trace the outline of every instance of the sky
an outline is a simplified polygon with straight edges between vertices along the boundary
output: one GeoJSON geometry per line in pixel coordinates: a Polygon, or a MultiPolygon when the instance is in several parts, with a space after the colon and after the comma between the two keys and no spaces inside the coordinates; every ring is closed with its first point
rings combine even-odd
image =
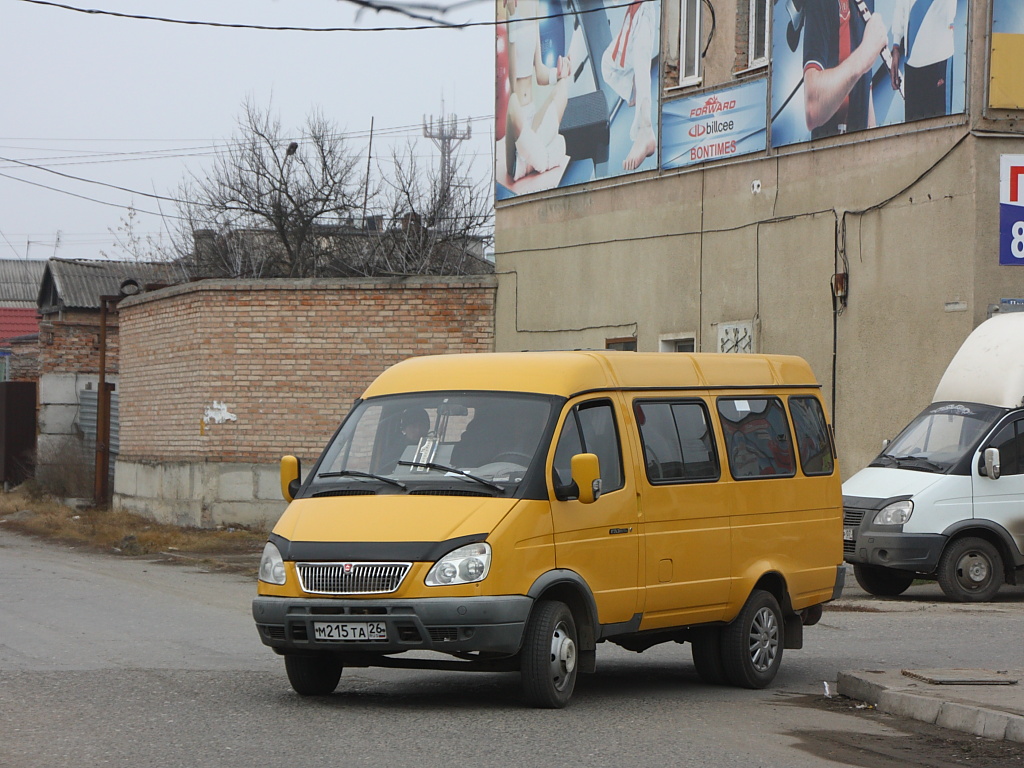
{"type": "MultiPolygon", "coordinates": [[[[300,139],[301,126],[316,107],[347,136],[348,147],[365,160],[373,120],[372,174],[387,173],[389,148],[414,140],[417,158],[436,159],[437,147],[422,135],[423,119],[446,114],[471,120],[472,138],[460,145],[476,179],[492,178],[494,89],[494,28],[314,32],[268,31],[178,24],[84,13],[25,0],[0,0],[0,175],[0,258],[127,258],[114,242],[132,207],[137,211],[133,227],[138,236],[166,237],[160,213],[174,214],[173,205],[141,194],[173,196],[184,178],[205,175],[214,154],[232,140],[245,101],[278,115],[285,131],[300,139]]],[[[119,13],[231,24],[300,27],[402,27],[420,23],[394,13],[361,11],[345,0],[62,0],[64,5],[119,13]]],[[[495,5],[486,1],[460,4],[442,17],[450,23],[492,22],[495,5]]],[[[420,0],[448,7],[454,0],[420,0]]]]}

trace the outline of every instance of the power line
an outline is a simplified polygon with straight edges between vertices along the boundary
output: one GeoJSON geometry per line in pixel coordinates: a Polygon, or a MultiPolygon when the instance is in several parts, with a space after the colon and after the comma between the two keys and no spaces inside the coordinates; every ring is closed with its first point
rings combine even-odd
{"type": "Polygon", "coordinates": [[[123,205],[93,198],[66,190],[39,183],[2,173],[0,173],[0,177],[5,178],[27,184],[99,204],[126,210],[134,210],[138,212],[160,217],[165,216],[184,220],[183,217],[176,216],[172,214],[165,214],[141,209],[131,205],[123,205]]]}
{"type": "MultiPolygon", "coordinates": [[[[451,23],[425,16],[417,16],[400,6],[379,6],[365,0],[346,0],[366,10],[395,12],[409,17],[432,22],[426,25],[378,27],[314,27],[276,26],[188,20],[116,12],[97,9],[87,9],[44,0],[19,0],[23,2],[87,14],[110,16],[127,19],[196,26],[236,29],[291,32],[358,32],[419,31],[431,29],[466,29],[478,27],[493,27],[505,24],[505,20],[456,23],[451,23]]],[[[581,9],[543,16],[525,17],[515,21],[541,21],[549,19],[581,15],[628,7],[634,3],[627,2],[619,4],[601,6],[591,9],[581,9]]],[[[655,0],[637,0],[641,2],[652,2],[655,0]]],[[[443,12],[449,9],[438,9],[443,12]]]]}
{"type": "Polygon", "coordinates": [[[187,201],[162,195],[135,190],[117,185],[86,178],[75,176],[41,166],[14,159],[4,157],[0,157],[0,161],[8,162],[42,171],[80,182],[93,184],[158,200],[162,200],[182,204],[191,204],[187,201]]]}

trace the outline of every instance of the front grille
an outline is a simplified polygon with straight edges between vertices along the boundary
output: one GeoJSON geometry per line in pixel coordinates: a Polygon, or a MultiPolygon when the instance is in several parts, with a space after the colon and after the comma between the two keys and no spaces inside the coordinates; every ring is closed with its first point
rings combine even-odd
{"type": "Polygon", "coordinates": [[[863,518],[867,511],[860,509],[844,508],[843,523],[844,527],[852,527],[854,531],[854,540],[844,540],[843,545],[843,549],[844,555],[856,552],[856,536],[863,518]]]}
{"type": "Polygon", "coordinates": [[[313,594],[333,595],[386,594],[397,590],[411,567],[411,563],[297,563],[296,567],[301,587],[305,592],[313,594]]]}

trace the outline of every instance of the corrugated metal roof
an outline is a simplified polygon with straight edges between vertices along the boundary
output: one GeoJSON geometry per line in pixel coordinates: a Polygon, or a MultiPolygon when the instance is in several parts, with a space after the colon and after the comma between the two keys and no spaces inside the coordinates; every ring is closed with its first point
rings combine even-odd
{"type": "Polygon", "coordinates": [[[0,307],[25,307],[35,308],[40,286],[46,265],[46,261],[38,260],[24,260],[0,259],[0,307]]]}
{"type": "Polygon", "coordinates": [[[99,309],[101,295],[117,295],[121,284],[125,279],[133,278],[143,285],[155,283],[178,283],[172,265],[165,263],[131,262],[88,260],[69,260],[53,258],[46,262],[46,269],[37,297],[42,307],[42,298],[48,281],[52,280],[61,305],[66,308],[85,309],[99,309]]]}
{"type": "Polygon", "coordinates": [[[38,333],[37,309],[21,309],[0,308],[0,341],[20,336],[38,333]]]}

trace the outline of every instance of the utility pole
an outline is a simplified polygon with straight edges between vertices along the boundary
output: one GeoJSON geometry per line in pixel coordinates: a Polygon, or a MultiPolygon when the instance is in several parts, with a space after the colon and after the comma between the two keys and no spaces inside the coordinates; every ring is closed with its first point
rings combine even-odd
{"type": "Polygon", "coordinates": [[[446,210],[450,206],[453,181],[452,157],[454,148],[456,144],[471,138],[471,124],[467,118],[464,129],[459,127],[457,116],[453,114],[449,115],[444,115],[444,102],[442,98],[441,115],[438,119],[431,117],[429,121],[424,115],[423,130],[423,135],[433,141],[441,153],[441,164],[440,175],[441,193],[444,198],[444,204],[441,208],[443,226],[451,227],[450,211],[446,210]]]}

